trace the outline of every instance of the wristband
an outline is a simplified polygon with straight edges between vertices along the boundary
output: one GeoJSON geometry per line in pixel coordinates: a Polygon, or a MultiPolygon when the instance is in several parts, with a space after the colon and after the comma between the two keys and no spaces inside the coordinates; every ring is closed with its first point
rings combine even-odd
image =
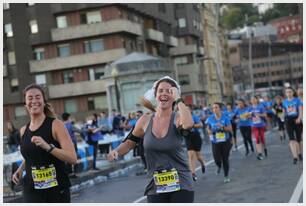
{"type": "Polygon", "coordinates": [[[49,144],[50,148],[46,151],[49,153],[51,153],[55,147],[53,144],[49,144]]]}

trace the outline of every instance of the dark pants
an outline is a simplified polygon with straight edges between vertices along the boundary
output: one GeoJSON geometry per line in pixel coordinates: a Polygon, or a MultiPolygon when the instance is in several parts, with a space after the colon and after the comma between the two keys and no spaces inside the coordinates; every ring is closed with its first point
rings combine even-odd
{"type": "Polygon", "coordinates": [[[144,165],[145,170],[147,167],[146,160],[144,154],[143,139],[144,138],[142,138],[139,143],[138,146],[139,150],[139,154],[144,165]]]}
{"type": "Polygon", "coordinates": [[[193,203],[194,199],[194,191],[180,190],[178,191],[168,193],[164,193],[153,195],[148,195],[147,198],[147,202],[150,203],[193,203]]]}
{"type": "Polygon", "coordinates": [[[94,141],[90,140],[89,142],[88,140],[88,144],[93,146],[93,169],[97,168],[96,167],[96,161],[98,149],[98,141],[94,141]]]}
{"type": "Polygon", "coordinates": [[[237,135],[236,137],[237,131],[237,124],[235,122],[231,122],[232,130],[232,134],[231,132],[232,138],[233,136],[236,140],[237,135]]]}
{"type": "Polygon", "coordinates": [[[55,188],[45,189],[40,190],[34,189],[28,189],[24,188],[23,193],[23,198],[25,203],[69,203],[71,202],[70,195],[70,189],[68,188],[62,188],[60,189],[56,187],[55,188]]]}
{"type": "Polygon", "coordinates": [[[248,145],[250,145],[251,150],[254,151],[254,149],[252,139],[252,130],[251,126],[240,126],[240,131],[242,135],[246,151],[247,152],[249,152],[249,148],[248,145]]]}
{"type": "Polygon", "coordinates": [[[213,158],[214,156],[215,163],[220,169],[223,164],[224,176],[228,176],[229,170],[229,156],[232,145],[230,141],[231,141],[230,139],[225,142],[216,143],[212,144],[213,158]]]}
{"type": "Polygon", "coordinates": [[[302,123],[296,124],[295,122],[297,118],[298,117],[294,118],[291,118],[287,117],[285,121],[286,123],[286,127],[288,135],[290,140],[297,140],[295,141],[300,142],[302,138],[301,138],[303,130],[303,127],[302,123]]]}

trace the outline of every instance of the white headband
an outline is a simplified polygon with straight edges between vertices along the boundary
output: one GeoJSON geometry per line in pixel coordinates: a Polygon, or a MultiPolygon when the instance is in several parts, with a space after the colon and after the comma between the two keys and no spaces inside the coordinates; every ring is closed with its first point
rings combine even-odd
{"type": "Polygon", "coordinates": [[[175,80],[168,76],[165,76],[159,79],[160,80],[155,81],[152,88],[145,92],[147,93],[144,94],[144,98],[150,101],[151,102],[153,102],[155,98],[155,95],[154,94],[156,89],[157,89],[156,87],[161,80],[168,79],[173,82],[174,82],[178,90],[178,94],[181,95],[181,90],[179,84],[175,80]]]}

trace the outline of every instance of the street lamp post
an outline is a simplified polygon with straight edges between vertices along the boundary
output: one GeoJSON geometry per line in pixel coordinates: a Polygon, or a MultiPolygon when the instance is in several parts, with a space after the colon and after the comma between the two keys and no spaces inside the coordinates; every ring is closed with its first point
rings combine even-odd
{"type": "Polygon", "coordinates": [[[118,112],[121,112],[120,103],[120,98],[117,82],[118,72],[116,68],[114,67],[113,66],[111,74],[114,79],[115,87],[115,91],[116,101],[118,112]]]}

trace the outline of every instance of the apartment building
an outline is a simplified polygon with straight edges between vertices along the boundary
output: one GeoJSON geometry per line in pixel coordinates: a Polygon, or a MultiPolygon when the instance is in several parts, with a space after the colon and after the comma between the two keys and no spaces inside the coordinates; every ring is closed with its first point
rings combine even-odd
{"type": "MultiPolygon", "coordinates": [[[[4,121],[13,120],[19,126],[27,121],[26,111],[23,105],[22,89],[30,83],[36,83],[42,85],[46,92],[48,101],[54,106],[57,115],[65,111],[71,113],[78,119],[84,119],[87,115],[97,111],[115,109],[119,110],[116,97],[113,92],[116,84],[121,95],[124,90],[123,76],[116,76],[107,69],[114,62],[134,52],[142,53],[160,59],[160,62],[167,62],[168,72],[164,70],[156,70],[154,78],[167,74],[177,77],[182,85],[182,90],[186,101],[192,103],[199,103],[204,99],[203,81],[199,80],[199,74],[203,73],[203,68],[197,61],[197,56],[203,55],[201,35],[200,17],[197,13],[198,7],[194,4],[102,4],[90,3],[62,4],[58,3],[44,4],[29,3],[11,4],[5,3],[3,8],[4,40],[3,72],[4,104],[4,121]],[[178,65],[176,70],[173,65],[174,61],[178,65]],[[186,68],[179,68],[183,63],[186,68]],[[187,64],[184,63],[187,57],[187,64]],[[186,69],[188,74],[186,78],[186,69]]],[[[154,81],[147,77],[144,83],[154,81]]],[[[121,102],[122,112],[127,112],[121,102]]],[[[135,109],[137,108],[135,99],[135,109]]],[[[131,82],[136,80],[132,78],[131,82]]]]}

